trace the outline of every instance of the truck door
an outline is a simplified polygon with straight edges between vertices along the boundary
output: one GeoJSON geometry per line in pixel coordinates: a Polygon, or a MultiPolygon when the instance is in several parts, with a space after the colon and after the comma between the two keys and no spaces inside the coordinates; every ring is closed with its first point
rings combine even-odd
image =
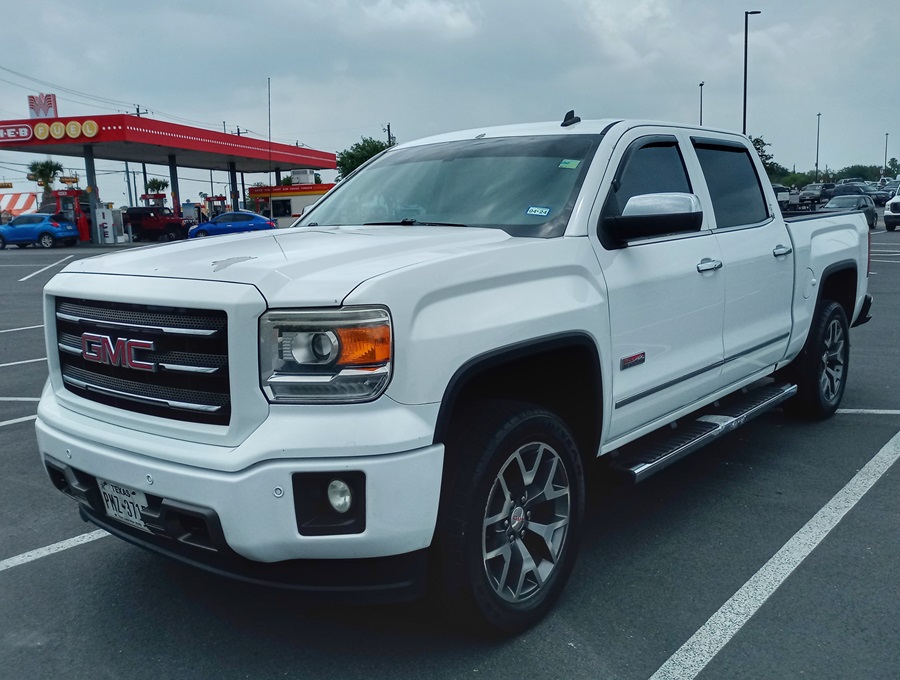
{"type": "Polygon", "coordinates": [[[714,234],[721,250],[723,266],[721,273],[725,283],[724,347],[723,386],[735,383],[771,366],[784,356],[791,331],[794,270],[794,256],[787,228],[776,206],[767,204],[758,165],[744,143],[694,137],[692,143],[704,176],[714,214],[714,234]]]}
{"type": "Polygon", "coordinates": [[[719,381],[723,352],[724,281],[720,274],[721,258],[719,246],[704,218],[701,225],[690,227],[672,222],[670,233],[609,243],[610,218],[621,216],[629,198],[640,195],[676,192],[686,194],[694,193],[679,140],[666,130],[643,127],[629,131],[618,141],[600,190],[596,238],[591,235],[607,288],[611,335],[613,416],[608,433],[609,439],[628,434],[713,392],[719,381]]]}

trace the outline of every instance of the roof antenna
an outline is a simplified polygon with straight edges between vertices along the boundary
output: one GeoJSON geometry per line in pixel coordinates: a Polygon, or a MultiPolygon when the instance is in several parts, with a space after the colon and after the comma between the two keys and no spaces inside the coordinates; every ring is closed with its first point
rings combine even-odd
{"type": "Polygon", "coordinates": [[[567,127],[577,123],[581,121],[581,118],[575,115],[574,109],[567,112],[562,123],[561,122],[561,127],[567,127]]]}

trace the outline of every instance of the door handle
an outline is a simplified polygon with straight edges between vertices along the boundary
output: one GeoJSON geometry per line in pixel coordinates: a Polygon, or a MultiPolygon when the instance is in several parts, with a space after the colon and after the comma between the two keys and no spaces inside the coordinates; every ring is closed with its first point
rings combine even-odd
{"type": "Polygon", "coordinates": [[[708,258],[703,258],[700,263],[697,264],[697,271],[699,272],[714,271],[722,268],[723,264],[721,261],[708,258]]]}
{"type": "Polygon", "coordinates": [[[773,249],[773,255],[776,257],[784,256],[788,255],[792,253],[792,248],[788,246],[784,246],[780,244],[773,249]]]}

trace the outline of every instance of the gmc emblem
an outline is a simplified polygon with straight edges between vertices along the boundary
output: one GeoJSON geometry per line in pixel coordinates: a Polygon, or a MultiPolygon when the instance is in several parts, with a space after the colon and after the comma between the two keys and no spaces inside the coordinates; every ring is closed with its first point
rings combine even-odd
{"type": "Polygon", "coordinates": [[[81,338],[82,358],[87,361],[115,366],[121,366],[137,370],[148,371],[157,371],[157,364],[139,360],[136,356],[136,350],[144,350],[153,351],[155,347],[152,341],[118,338],[114,343],[109,336],[84,333],[81,338]]]}

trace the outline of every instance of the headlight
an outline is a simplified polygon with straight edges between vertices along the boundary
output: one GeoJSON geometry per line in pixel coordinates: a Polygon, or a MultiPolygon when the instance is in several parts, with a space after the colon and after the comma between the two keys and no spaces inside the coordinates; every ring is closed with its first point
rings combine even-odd
{"type": "Polygon", "coordinates": [[[391,376],[392,340],[390,317],[386,309],[374,307],[359,307],[328,311],[274,311],[265,313],[260,319],[260,376],[262,388],[271,403],[342,403],[367,401],[377,398],[385,389],[391,376]]]}

